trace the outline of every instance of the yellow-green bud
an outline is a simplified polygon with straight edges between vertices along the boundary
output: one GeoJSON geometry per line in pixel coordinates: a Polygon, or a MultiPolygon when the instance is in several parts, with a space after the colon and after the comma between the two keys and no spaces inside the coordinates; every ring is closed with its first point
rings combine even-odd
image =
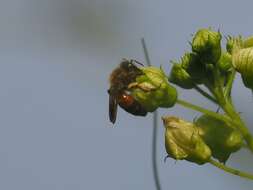
{"type": "Polygon", "coordinates": [[[209,160],[211,156],[211,151],[210,149],[205,143],[200,136],[198,128],[192,123],[188,122],[176,117],[172,117],[168,116],[163,118],[162,117],[165,128],[165,147],[169,157],[171,157],[177,160],[183,160],[183,159],[199,164],[203,164],[209,161],[209,160]]]}
{"type": "Polygon", "coordinates": [[[253,47],[253,36],[251,36],[247,38],[243,41],[243,46],[244,48],[253,47]]]}
{"type": "Polygon", "coordinates": [[[250,48],[245,48],[237,50],[238,51],[233,51],[232,56],[232,63],[235,69],[240,73],[243,80],[244,85],[252,90],[253,90],[253,47],[248,47],[250,48]]]}
{"type": "Polygon", "coordinates": [[[191,76],[192,81],[194,81],[194,83],[201,84],[203,83],[204,79],[206,79],[206,72],[205,65],[201,63],[200,59],[199,59],[198,55],[194,54],[195,53],[190,53],[186,52],[181,59],[181,65],[184,70],[191,76]]]}
{"type": "Polygon", "coordinates": [[[195,85],[191,78],[191,76],[187,73],[185,69],[182,68],[181,64],[174,63],[170,73],[169,81],[181,87],[182,88],[186,89],[190,89],[194,87],[195,85]]]}
{"type": "Polygon", "coordinates": [[[177,97],[177,92],[175,88],[168,83],[168,81],[167,77],[163,71],[164,70],[154,67],[143,67],[139,69],[141,69],[143,73],[143,75],[137,77],[135,82],[129,85],[130,91],[131,89],[131,94],[148,112],[152,112],[154,111],[159,107],[166,107],[164,108],[172,107],[176,103],[177,97]]]}
{"type": "Polygon", "coordinates": [[[219,60],[221,53],[221,34],[218,32],[213,31],[209,29],[200,29],[195,35],[192,42],[192,48],[193,52],[196,52],[201,58],[202,62],[206,63],[210,63],[214,64],[215,63],[219,60]]]}
{"type": "Polygon", "coordinates": [[[232,152],[234,152],[238,151],[241,147],[243,142],[243,138],[239,131],[238,131],[231,126],[230,126],[223,121],[217,119],[209,116],[207,115],[202,115],[195,123],[196,126],[199,127],[200,135],[204,140],[207,145],[211,148],[213,157],[218,159],[221,162],[225,163],[229,157],[232,152]]]}
{"type": "Polygon", "coordinates": [[[228,53],[232,54],[233,49],[238,49],[239,47],[239,49],[243,47],[243,40],[241,36],[235,37],[229,36],[225,39],[227,40],[226,48],[228,53]]]}
{"type": "Polygon", "coordinates": [[[219,70],[224,73],[226,73],[231,70],[232,66],[232,60],[231,55],[227,52],[222,52],[222,53],[217,65],[218,65],[219,70]]]}

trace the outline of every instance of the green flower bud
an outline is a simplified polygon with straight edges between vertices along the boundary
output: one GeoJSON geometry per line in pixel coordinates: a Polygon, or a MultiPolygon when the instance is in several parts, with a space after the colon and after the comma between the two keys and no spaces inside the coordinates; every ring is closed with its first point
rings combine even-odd
{"type": "Polygon", "coordinates": [[[193,52],[196,52],[201,57],[201,61],[205,63],[215,63],[219,60],[221,53],[221,34],[218,32],[213,31],[209,29],[200,29],[195,35],[192,42],[192,48],[193,52]]]}
{"type": "Polygon", "coordinates": [[[253,36],[251,36],[247,38],[243,41],[243,46],[244,48],[253,47],[253,36]]]}
{"type": "Polygon", "coordinates": [[[233,49],[237,48],[235,49],[242,48],[243,46],[243,40],[241,36],[235,37],[228,36],[226,39],[227,41],[226,48],[228,53],[232,54],[233,49]]]}
{"type": "Polygon", "coordinates": [[[211,151],[210,149],[205,143],[200,136],[198,128],[192,123],[188,122],[176,117],[172,117],[166,116],[168,117],[162,117],[165,128],[165,147],[169,157],[171,157],[177,160],[182,160],[184,159],[201,165],[209,161],[209,160],[211,156],[211,151]]]}
{"type": "Polygon", "coordinates": [[[182,68],[181,64],[178,64],[174,63],[170,73],[169,81],[181,87],[182,88],[186,89],[190,89],[194,87],[195,85],[193,81],[192,80],[191,76],[187,73],[185,69],[182,68]]]}
{"type": "Polygon", "coordinates": [[[219,69],[222,73],[226,73],[231,70],[232,66],[232,60],[231,55],[227,52],[222,52],[222,53],[217,65],[219,69]]]}
{"type": "Polygon", "coordinates": [[[249,48],[240,49],[238,50],[233,52],[232,55],[232,63],[235,69],[240,73],[243,80],[244,85],[252,90],[253,90],[253,47],[251,47],[249,48]]]}
{"type": "Polygon", "coordinates": [[[197,55],[193,53],[188,53],[188,52],[184,54],[184,55],[181,59],[181,64],[183,69],[189,74],[193,82],[197,84],[202,84],[203,82],[206,78],[206,72],[205,65],[201,63],[200,59],[199,59],[198,55],[197,55]]]}
{"type": "Polygon", "coordinates": [[[176,103],[177,97],[177,92],[175,88],[168,83],[168,81],[167,77],[163,71],[164,70],[154,67],[144,67],[140,68],[142,71],[144,73],[136,78],[136,82],[130,84],[129,87],[131,91],[131,95],[149,112],[153,112],[154,111],[159,107],[166,107],[164,108],[172,107],[176,103]]]}
{"type": "Polygon", "coordinates": [[[213,157],[218,159],[221,162],[225,163],[229,157],[231,153],[238,151],[241,147],[243,143],[243,138],[239,131],[238,131],[231,126],[230,126],[223,121],[217,119],[206,115],[202,115],[195,123],[195,125],[199,127],[200,131],[200,135],[204,140],[207,145],[211,148],[213,157]]]}

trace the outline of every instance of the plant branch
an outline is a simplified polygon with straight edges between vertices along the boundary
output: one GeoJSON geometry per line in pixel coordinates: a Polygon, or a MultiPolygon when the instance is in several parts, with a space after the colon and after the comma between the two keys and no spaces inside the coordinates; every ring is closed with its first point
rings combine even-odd
{"type": "MultiPolygon", "coordinates": [[[[219,88],[215,88],[213,91],[214,96],[215,96],[219,103],[219,104],[224,111],[233,122],[234,126],[240,131],[244,138],[247,143],[248,146],[252,153],[253,151],[253,137],[243,121],[240,116],[235,109],[230,98],[225,97],[225,92],[223,92],[223,90],[219,88]]],[[[231,87],[228,88],[232,88],[232,84],[231,83],[231,87]]],[[[233,82],[232,78],[231,81],[232,82],[233,82]]]]}
{"type": "Polygon", "coordinates": [[[231,100],[231,92],[233,84],[234,79],[236,74],[236,72],[234,69],[229,76],[228,79],[227,83],[224,90],[224,95],[230,102],[231,100]]]}
{"type": "Polygon", "coordinates": [[[177,104],[178,104],[184,107],[200,112],[208,115],[223,121],[227,123],[232,123],[232,122],[229,118],[225,116],[212,111],[201,107],[188,102],[183,100],[177,99],[177,104]]]}
{"type": "Polygon", "coordinates": [[[221,105],[223,109],[227,114],[236,124],[236,126],[239,130],[243,136],[245,140],[246,141],[248,146],[252,153],[253,151],[253,137],[238,113],[236,111],[234,108],[234,107],[230,102],[226,102],[226,104],[225,105],[221,105]]]}
{"type": "Polygon", "coordinates": [[[212,102],[216,104],[218,104],[217,100],[212,96],[206,92],[198,86],[196,85],[194,88],[195,90],[208,99],[212,102]]]}
{"type": "MultiPolygon", "coordinates": [[[[161,190],[161,188],[158,171],[156,156],[157,154],[157,139],[158,121],[158,114],[156,110],[153,114],[153,124],[152,141],[152,161],[153,175],[155,183],[155,185],[157,190],[161,190]]],[[[148,52],[144,38],[142,38],[141,41],[145,57],[147,65],[150,66],[151,66],[151,63],[148,52]]]]}
{"type": "Polygon", "coordinates": [[[224,171],[232,174],[235,175],[245,178],[252,180],[253,180],[253,175],[245,172],[243,172],[239,170],[234,169],[226,166],[225,165],[218,162],[212,159],[211,160],[210,158],[209,163],[212,165],[224,171]]]}

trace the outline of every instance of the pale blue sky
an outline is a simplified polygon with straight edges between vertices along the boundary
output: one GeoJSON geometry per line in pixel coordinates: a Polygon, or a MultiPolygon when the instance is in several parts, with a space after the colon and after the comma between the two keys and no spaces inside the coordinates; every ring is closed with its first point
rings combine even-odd
{"type": "MultiPolygon", "coordinates": [[[[253,1],[191,0],[155,0],[42,0],[1,0],[0,5],[0,120],[0,189],[7,190],[97,190],[102,189],[119,190],[139,189],[154,190],[151,167],[151,114],[146,118],[134,117],[119,109],[116,127],[112,129],[108,117],[108,96],[106,92],[108,85],[108,76],[123,57],[144,61],[140,41],[140,37],[145,37],[153,64],[164,68],[169,73],[169,60],[178,58],[189,49],[188,42],[199,27],[211,27],[220,29],[222,33],[234,35],[241,34],[245,36],[253,34],[252,21],[252,13],[253,1]]],[[[159,151],[158,158],[161,181],[163,189],[192,189],[253,190],[253,182],[223,173],[209,165],[200,166],[183,161],[176,163],[169,159],[164,163],[163,127],[160,122],[159,135],[159,151]]],[[[252,130],[252,108],[253,102],[251,93],[241,85],[239,76],[234,89],[235,103],[252,130]]],[[[227,165],[253,172],[252,155],[245,150],[232,156],[227,165]]],[[[180,97],[209,108],[216,108],[212,104],[199,97],[195,92],[180,90],[180,97]]],[[[160,114],[173,114],[192,120],[198,113],[177,107],[167,110],[160,110],[160,114]]]]}

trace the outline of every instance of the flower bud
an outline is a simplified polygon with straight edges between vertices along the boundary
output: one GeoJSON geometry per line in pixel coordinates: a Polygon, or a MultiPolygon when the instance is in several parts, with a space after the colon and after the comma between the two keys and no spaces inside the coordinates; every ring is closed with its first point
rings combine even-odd
{"type": "Polygon", "coordinates": [[[232,63],[235,69],[240,73],[243,80],[244,85],[252,90],[253,90],[253,47],[249,47],[251,48],[245,48],[237,50],[232,53],[232,63]]]}
{"type": "Polygon", "coordinates": [[[232,66],[232,60],[231,55],[227,52],[222,52],[222,53],[217,65],[218,65],[219,70],[223,73],[226,73],[231,70],[232,66]]]}
{"type": "Polygon", "coordinates": [[[172,107],[176,103],[177,97],[177,92],[175,88],[168,83],[168,81],[167,77],[163,71],[164,70],[154,67],[144,67],[140,68],[142,71],[144,73],[136,78],[136,82],[129,85],[130,91],[131,89],[131,94],[139,103],[143,105],[145,109],[149,112],[153,112],[154,111],[159,107],[166,107],[164,108],[172,107]]]}
{"type": "Polygon", "coordinates": [[[182,88],[186,89],[190,89],[194,87],[195,85],[191,78],[191,76],[187,73],[185,69],[182,68],[181,64],[174,63],[170,73],[169,81],[181,87],[182,88]]]}
{"type": "Polygon", "coordinates": [[[196,126],[199,127],[200,135],[208,146],[211,148],[213,157],[218,159],[221,162],[225,163],[229,157],[232,152],[234,152],[238,151],[241,147],[243,142],[243,138],[239,131],[238,131],[231,126],[230,126],[223,121],[209,116],[207,115],[202,115],[195,123],[196,126]]]}
{"type": "Polygon", "coordinates": [[[229,36],[225,39],[227,40],[226,48],[228,53],[232,54],[233,49],[236,49],[234,48],[238,49],[239,47],[239,49],[243,47],[243,40],[241,36],[235,37],[229,36]]]}
{"type": "Polygon", "coordinates": [[[219,60],[221,53],[221,34],[218,32],[213,31],[209,29],[200,29],[195,35],[192,42],[192,48],[193,52],[196,52],[201,57],[201,61],[205,63],[210,63],[214,64],[215,63],[219,60]]]}
{"type": "Polygon", "coordinates": [[[198,128],[192,123],[188,122],[176,117],[172,117],[166,116],[168,117],[162,117],[165,128],[165,147],[169,157],[171,157],[177,160],[182,160],[184,159],[201,165],[209,161],[209,160],[211,156],[211,151],[210,149],[205,143],[200,136],[198,128]]]}
{"type": "Polygon", "coordinates": [[[253,36],[251,36],[247,38],[243,41],[243,46],[244,48],[253,47],[253,36]]]}
{"type": "Polygon", "coordinates": [[[189,74],[193,82],[197,84],[202,84],[203,82],[206,78],[206,72],[205,65],[201,63],[200,59],[199,59],[198,55],[197,55],[193,53],[185,53],[181,59],[182,60],[181,63],[183,69],[189,74]]]}

